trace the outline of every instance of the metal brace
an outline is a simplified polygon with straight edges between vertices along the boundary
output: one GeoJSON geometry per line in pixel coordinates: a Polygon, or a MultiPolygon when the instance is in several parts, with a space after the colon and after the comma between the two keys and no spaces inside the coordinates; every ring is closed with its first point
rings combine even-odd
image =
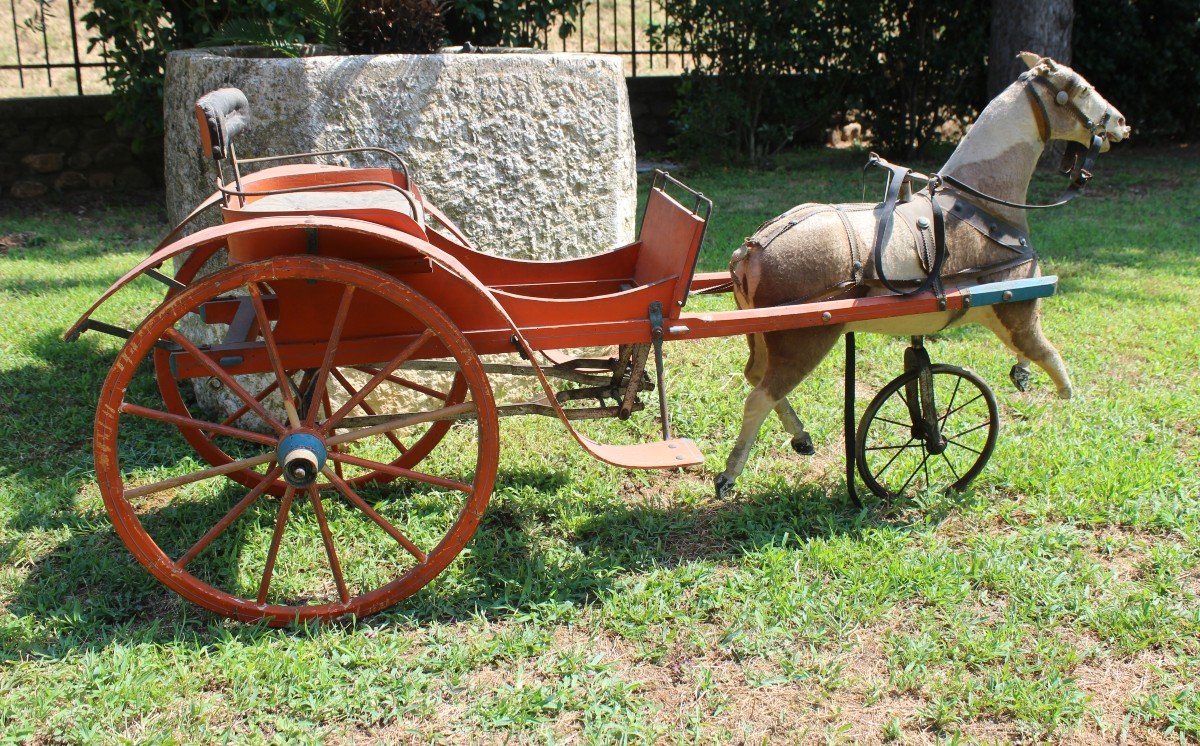
{"type": "Polygon", "coordinates": [[[660,301],[650,303],[649,314],[652,342],[654,351],[660,412],[662,425],[663,439],[667,440],[671,439],[669,416],[667,405],[667,395],[665,386],[663,353],[664,329],[663,307],[660,301]]]}

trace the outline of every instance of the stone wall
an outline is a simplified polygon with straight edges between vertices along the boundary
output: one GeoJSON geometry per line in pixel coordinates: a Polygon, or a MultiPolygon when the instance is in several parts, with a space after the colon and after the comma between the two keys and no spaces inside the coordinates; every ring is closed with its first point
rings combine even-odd
{"type": "MultiPolygon", "coordinates": [[[[38,198],[73,192],[101,192],[117,188],[133,189],[160,188],[163,183],[163,153],[159,150],[134,154],[129,137],[121,137],[105,118],[113,103],[109,95],[0,99],[0,198],[38,198]]],[[[676,100],[678,77],[631,77],[627,81],[637,156],[668,152],[674,131],[670,116],[676,100]]]]}
{"type": "Polygon", "coordinates": [[[104,117],[111,108],[111,97],[103,95],[0,99],[0,196],[27,199],[50,197],[75,192],[104,192],[118,189],[125,191],[158,187],[162,182],[162,151],[134,154],[130,137],[120,135],[104,117]]]}

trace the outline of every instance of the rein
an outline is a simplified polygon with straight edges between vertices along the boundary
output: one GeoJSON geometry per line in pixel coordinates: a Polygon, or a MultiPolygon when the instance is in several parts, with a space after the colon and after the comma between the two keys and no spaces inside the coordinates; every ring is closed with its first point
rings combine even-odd
{"type": "Polygon", "coordinates": [[[931,179],[930,188],[935,190],[938,182],[945,183],[960,191],[980,199],[1010,208],[1026,210],[1055,208],[1065,205],[1080,195],[1093,176],[1091,171],[1105,141],[1104,132],[1111,114],[1106,112],[1099,122],[1092,121],[1074,101],[1071,91],[1077,84],[1077,76],[1072,78],[1067,89],[1059,90],[1047,79],[1031,70],[1022,74],[1019,79],[1026,83],[1025,90],[1038,117],[1038,130],[1044,144],[1048,141],[1051,133],[1049,112],[1044,101],[1035,88],[1040,85],[1053,93],[1055,104],[1066,107],[1091,134],[1090,147],[1076,142],[1068,143],[1059,172],[1072,177],[1069,185],[1056,202],[1044,204],[1034,204],[1013,202],[989,195],[948,174],[938,174],[931,179]]]}

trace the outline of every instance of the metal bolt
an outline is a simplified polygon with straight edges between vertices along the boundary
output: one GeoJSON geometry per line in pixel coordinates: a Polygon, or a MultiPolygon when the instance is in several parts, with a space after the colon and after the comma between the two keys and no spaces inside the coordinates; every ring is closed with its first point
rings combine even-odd
{"type": "Polygon", "coordinates": [[[831,312],[825,311],[827,312],[823,312],[821,317],[823,322],[829,322],[832,318],[831,312]]]}
{"type": "Polygon", "coordinates": [[[209,388],[215,391],[219,390],[223,387],[224,383],[215,377],[209,377],[207,380],[207,384],[209,388]]]}
{"type": "Polygon", "coordinates": [[[1002,301],[1011,301],[1013,297],[1012,291],[1007,290],[1002,293],[1002,301]]]}
{"type": "Polygon", "coordinates": [[[929,220],[926,217],[922,216],[916,220],[916,224],[918,228],[923,230],[928,228],[930,224],[929,220]]]}

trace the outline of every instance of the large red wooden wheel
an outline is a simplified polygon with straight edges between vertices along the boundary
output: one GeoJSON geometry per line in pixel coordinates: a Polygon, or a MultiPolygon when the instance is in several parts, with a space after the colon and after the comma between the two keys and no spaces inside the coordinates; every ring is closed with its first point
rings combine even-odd
{"type": "MultiPolygon", "coordinates": [[[[391,404],[425,397],[455,404],[463,402],[468,388],[461,374],[392,373],[373,392],[355,407],[363,415],[387,414],[391,404]]],[[[355,395],[357,391],[375,372],[370,366],[335,366],[331,370],[332,381],[328,394],[319,401],[312,401],[312,370],[285,370],[286,376],[303,406],[320,406],[329,411],[355,395]]],[[[396,433],[385,436],[395,451],[390,466],[413,468],[432,451],[449,430],[451,422],[435,421],[413,429],[403,441],[396,433]]],[[[155,374],[161,396],[168,412],[190,418],[194,417],[192,410],[199,410],[192,382],[182,383],[175,378],[169,366],[170,354],[160,347],[154,354],[155,374]]],[[[180,433],[202,459],[215,467],[231,463],[236,458],[225,452],[209,431],[179,426],[180,433]]],[[[202,269],[223,247],[213,245],[192,252],[175,273],[175,280],[185,286],[191,284],[202,269]]],[[[256,386],[245,378],[239,381],[253,394],[256,400],[277,411],[281,397],[278,379],[263,376],[256,386]]],[[[371,483],[389,481],[396,478],[393,472],[357,469],[354,475],[346,475],[340,462],[334,465],[351,486],[356,488],[371,483]]],[[[263,425],[249,404],[242,403],[219,419],[221,424],[263,425]]],[[[247,487],[255,487],[260,480],[253,470],[243,469],[226,475],[247,487]]],[[[282,496],[286,483],[280,478],[266,488],[271,495],[282,496]]],[[[168,299],[181,291],[173,288],[167,294],[168,299]]],[[[210,379],[215,386],[223,385],[216,379],[210,379]]]]}
{"type": "Polygon", "coordinates": [[[165,584],[192,602],[229,617],[283,624],[293,621],[375,613],[416,592],[445,568],[473,535],[494,486],[498,457],[497,413],[490,384],[469,342],[443,312],[403,283],[359,264],[316,257],[289,256],[231,267],[204,278],[170,297],[139,326],[115,360],[99,399],[94,444],[97,479],[114,527],[136,558],[165,584]],[[260,335],[287,414],[278,416],[179,331],[180,321],[212,301],[224,303],[248,296],[258,313],[260,335]],[[268,425],[264,433],[198,413],[172,411],[137,371],[153,350],[166,348],[206,370],[268,425]],[[323,405],[301,407],[262,298],[269,290],[286,287],[276,312],[280,324],[289,312],[282,299],[301,291],[338,299],[329,311],[329,334],[322,333],[320,367],[310,373],[311,400],[323,405]],[[382,306],[417,335],[387,361],[361,367],[374,372],[342,406],[323,406],[326,393],[336,382],[338,351],[357,309],[378,315],[382,306]],[[359,417],[355,408],[415,353],[439,347],[458,364],[465,394],[459,402],[427,396],[396,403],[393,413],[359,417]],[[428,422],[453,420],[416,469],[395,465],[395,438],[428,431],[428,422]],[[181,434],[200,430],[224,455],[224,464],[200,464],[191,459],[181,434]],[[355,478],[378,472],[397,478],[392,483],[355,486],[355,478]],[[279,483],[284,486],[278,498],[270,493],[279,483]]]}

